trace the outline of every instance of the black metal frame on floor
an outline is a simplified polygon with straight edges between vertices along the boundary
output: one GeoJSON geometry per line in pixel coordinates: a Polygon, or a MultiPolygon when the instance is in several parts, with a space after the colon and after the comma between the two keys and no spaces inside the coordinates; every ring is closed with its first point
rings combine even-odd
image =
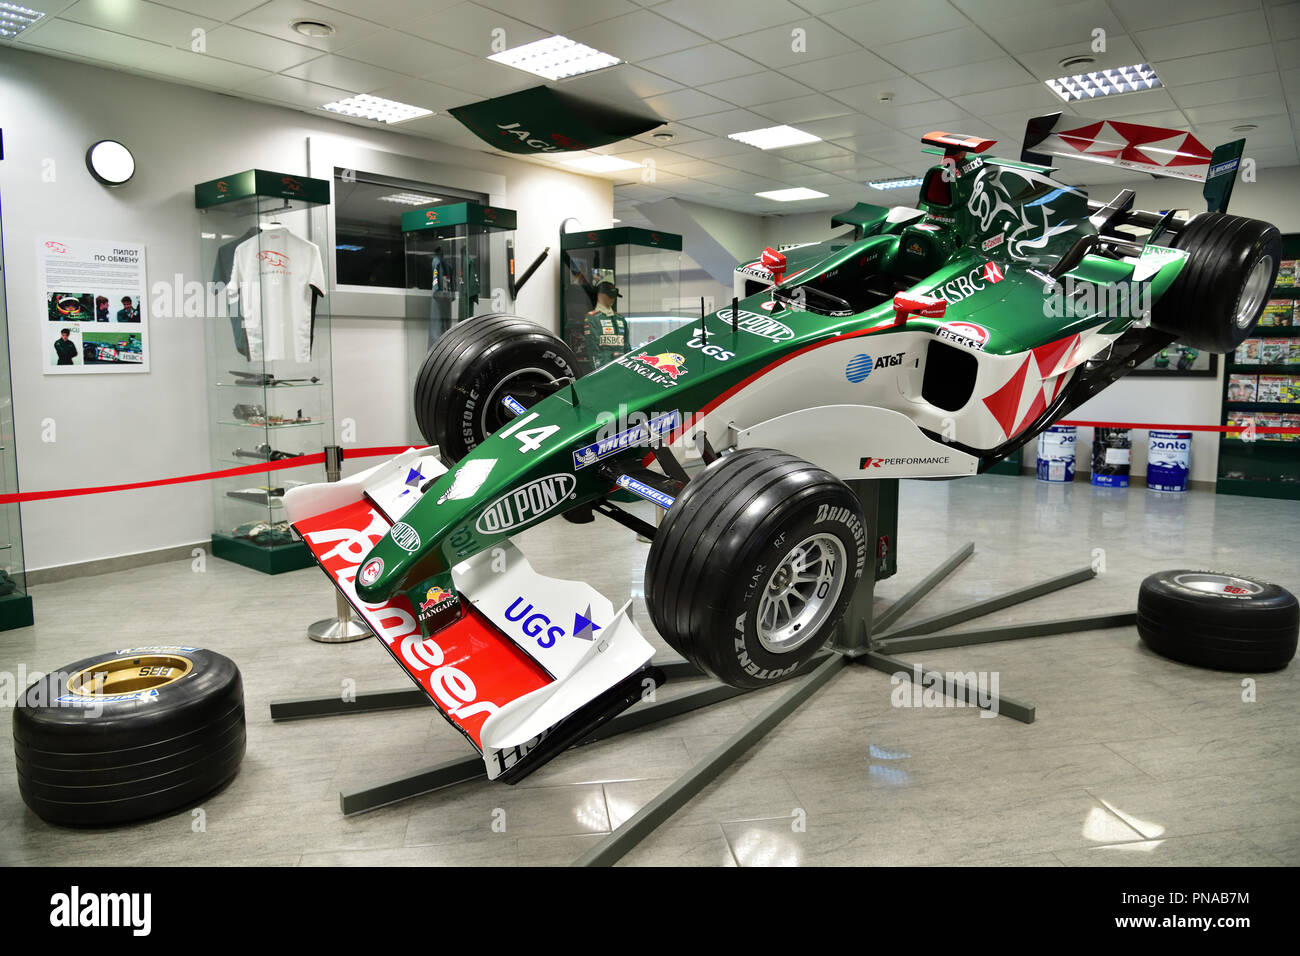
{"type": "MultiPolygon", "coordinates": [[[[1091,565],[902,626],[895,624],[974,554],[974,543],[966,543],[877,617],[874,613],[874,575],[863,575],[827,652],[813,657],[788,680],[789,690],[574,863],[587,866],[612,865],[669,818],[834,676],[845,664],[858,663],[886,673],[921,679],[924,686],[942,688],[945,695],[1028,724],[1035,720],[1035,705],[1004,696],[979,694],[957,676],[923,669],[893,655],[1126,626],[1136,623],[1136,612],[1121,612],[943,633],[939,631],[1092,579],[1097,573],[1091,565]]],[[[482,757],[475,753],[365,787],[339,793],[342,813],[355,814],[486,776],[482,757]]],[[[411,688],[357,694],[351,701],[338,696],[277,701],[270,704],[273,721],[365,713],[432,704],[421,689],[411,688]]],[[[739,696],[747,691],[720,684],[636,706],[601,726],[574,746],[584,746],[739,696]]],[[[850,481],[870,528],[878,526],[879,481],[850,481]]],[[[707,676],[686,661],[658,663],[669,681],[703,678],[707,676]]]]}

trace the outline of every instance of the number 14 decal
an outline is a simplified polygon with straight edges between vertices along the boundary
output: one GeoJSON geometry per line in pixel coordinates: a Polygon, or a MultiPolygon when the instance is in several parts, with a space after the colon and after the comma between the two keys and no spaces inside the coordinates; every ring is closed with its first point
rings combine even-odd
{"type": "Polygon", "coordinates": [[[520,442],[521,446],[518,450],[523,453],[539,449],[546,438],[560,430],[560,426],[554,425],[542,426],[520,430],[524,425],[537,418],[538,414],[534,412],[516,419],[508,426],[499,432],[500,437],[508,437],[513,434],[520,442]]]}

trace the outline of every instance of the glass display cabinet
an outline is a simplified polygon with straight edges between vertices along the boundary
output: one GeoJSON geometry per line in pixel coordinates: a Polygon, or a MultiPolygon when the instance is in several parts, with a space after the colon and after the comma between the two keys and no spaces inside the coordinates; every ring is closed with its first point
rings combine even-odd
{"type": "MultiPolygon", "coordinates": [[[[329,182],[257,169],[196,185],[195,202],[200,214],[200,264],[206,287],[205,318],[212,469],[225,470],[315,453],[334,442],[327,270],[332,259],[316,243],[327,235],[325,215],[330,197],[329,182]]],[[[272,574],[312,565],[310,553],[302,542],[293,540],[283,509],[283,494],[292,485],[324,479],[322,466],[246,473],[210,481],[214,493],[212,554],[272,574]]]]}
{"type": "MultiPolygon", "coordinates": [[[[14,503],[0,505],[0,630],[29,626],[34,621],[32,602],[27,592],[21,528],[20,504],[14,503]]],[[[0,494],[12,494],[18,491],[12,387],[5,294],[2,229],[0,225],[0,494]]]]}
{"type": "Polygon", "coordinates": [[[491,312],[513,312],[514,241],[517,218],[516,211],[467,201],[406,211],[401,217],[405,256],[408,319],[428,319],[427,349],[456,322],[491,312]]]}
{"type": "Polygon", "coordinates": [[[681,235],[630,227],[617,227],[606,230],[565,232],[561,238],[561,335],[579,358],[579,371],[584,374],[631,350],[641,348],[658,337],[699,317],[698,306],[683,307],[681,288],[681,235]]]}

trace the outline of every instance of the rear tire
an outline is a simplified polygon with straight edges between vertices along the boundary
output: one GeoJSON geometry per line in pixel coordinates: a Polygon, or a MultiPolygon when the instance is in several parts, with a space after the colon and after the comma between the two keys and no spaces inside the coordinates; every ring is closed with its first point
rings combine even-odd
{"type": "Polygon", "coordinates": [[[1300,607],[1295,596],[1279,586],[1230,573],[1178,570],[1155,573],[1143,580],[1138,593],[1137,626],[1141,639],[1158,655],[1202,667],[1254,673],[1284,668],[1295,655],[1300,624],[1300,607]]]}
{"type": "Polygon", "coordinates": [[[787,677],[816,653],[834,631],[866,566],[866,527],[858,501],[848,487],[828,472],[788,454],[768,449],[745,449],[716,460],[690,482],[667,513],[650,547],[645,574],[645,595],[651,620],[661,636],[688,660],[732,687],[764,687],[787,677]]]}
{"type": "Polygon", "coordinates": [[[541,400],[562,379],[576,377],[577,360],[569,346],[536,324],[509,314],[489,314],[462,322],[440,337],[428,352],[417,376],[414,391],[414,410],[418,426],[427,443],[438,446],[444,461],[453,465],[514,416],[500,402],[509,393],[526,408],[541,400]]]}
{"type": "Polygon", "coordinates": [[[1175,238],[1171,245],[1188,253],[1188,259],[1170,288],[1153,308],[1152,325],[1193,347],[1219,353],[1230,353],[1250,335],[1267,302],[1268,294],[1276,278],[1282,255],[1281,234],[1270,223],[1221,213],[1205,213],[1194,218],[1175,238]]]}

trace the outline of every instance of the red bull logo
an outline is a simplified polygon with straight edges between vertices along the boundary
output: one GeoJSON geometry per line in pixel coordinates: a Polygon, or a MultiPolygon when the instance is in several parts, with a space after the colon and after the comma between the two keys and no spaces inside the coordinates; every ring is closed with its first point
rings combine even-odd
{"type": "Polygon", "coordinates": [[[447,600],[454,597],[453,593],[436,586],[429,588],[426,594],[425,599],[420,606],[420,611],[426,611],[447,600]]]}
{"type": "Polygon", "coordinates": [[[643,363],[675,380],[682,374],[686,374],[685,358],[682,354],[669,352],[652,355],[644,352],[638,355],[633,356],[631,360],[643,363]]]}

